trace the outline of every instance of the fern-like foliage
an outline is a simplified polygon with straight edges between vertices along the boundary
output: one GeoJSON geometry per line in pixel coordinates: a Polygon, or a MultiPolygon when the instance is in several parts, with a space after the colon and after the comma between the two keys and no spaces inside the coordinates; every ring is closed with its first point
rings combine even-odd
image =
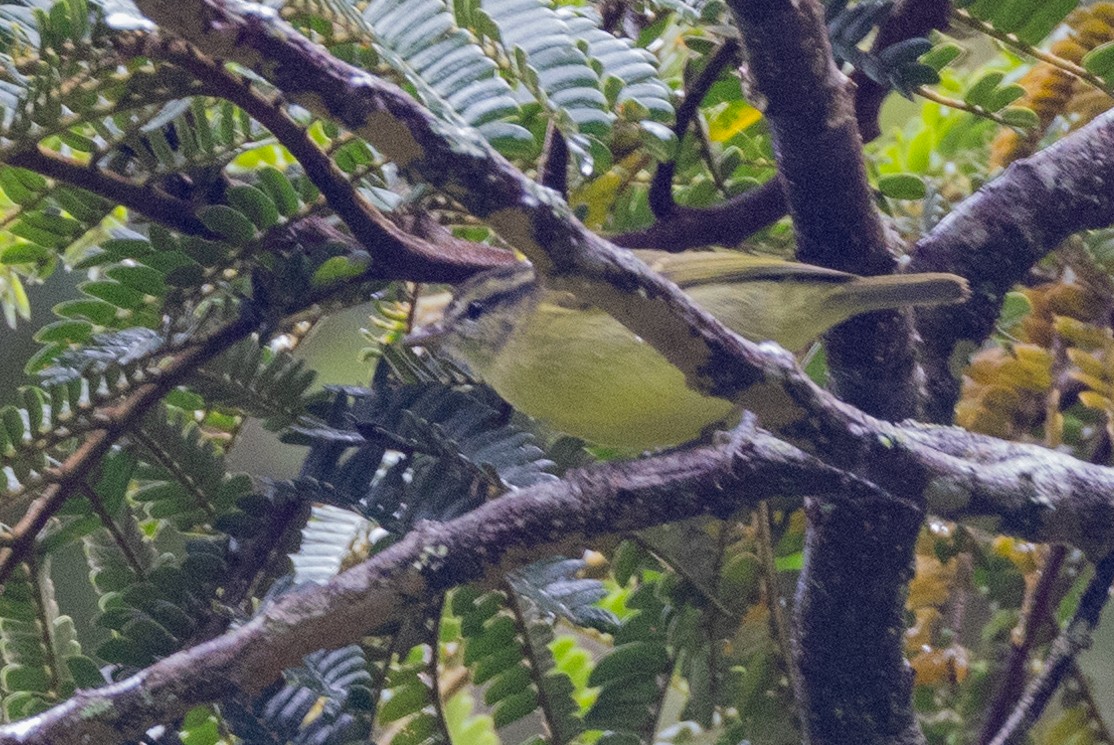
{"type": "Polygon", "coordinates": [[[329,421],[348,420],[349,428],[296,426],[297,442],[315,441],[328,446],[318,450],[311,472],[332,471],[326,485],[317,485],[317,499],[356,509],[389,530],[403,533],[418,520],[445,520],[471,509],[486,495],[511,487],[520,487],[555,478],[549,471],[550,463],[528,433],[501,422],[495,398],[485,390],[465,392],[440,384],[422,384],[407,386],[382,386],[365,392],[354,389],[338,390],[330,411],[320,410],[329,421]],[[351,457],[342,461],[343,450],[357,446],[351,457]]]}
{"type": "Polygon", "coordinates": [[[876,82],[893,89],[910,99],[918,86],[939,82],[939,75],[934,68],[917,60],[932,48],[931,41],[922,37],[910,38],[892,45],[876,53],[864,51],[858,46],[868,34],[888,17],[893,8],[893,0],[866,0],[849,7],[847,0],[835,0],[826,4],[829,35],[837,62],[847,62],[876,82]]]}
{"type": "Polygon", "coordinates": [[[220,707],[232,730],[246,742],[284,742],[296,745],[339,745],[365,737],[370,729],[371,675],[367,669],[363,649],[356,644],[336,650],[318,652],[307,657],[303,665],[289,673],[287,680],[273,685],[250,705],[228,700],[220,707]],[[360,717],[352,713],[363,708],[365,715],[360,717]]]}
{"type": "Polygon", "coordinates": [[[94,687],[104,682],[96,662],[82,654],[73,619],[60,614],[54,598],[54,589],[49,574],[49,562],[36,561],[22,566],[10,579],[0,600],[0,639],[4,666],[0,671],[0,683],[4,690],[3,706],[5,717],[20,718],[32,715],[68,697],[79,687],[94,687]]]}
{"type": "MultiPolygon", "coordinates": [[[[547,445],[543,431],[461,370],[398,344],[445,288],[372,280],[380,247],[358,245],[345,198],[433,244],[443,235],[496,244],[501,238],[422,185],[404,182],[397,167],[338,122],[316,120],[251,71],[175,52],[127,0],[19,0],[0,5],[0,299],[10,326],[30,312],[27,287],[63,267],[82,276],[37,336],[39,351],[27,367],[37,379],[0,410],[0,505],[14,527],[28,504],[52,504],[43,528],[6,537],[0,557],[0,691],[7,719],[27,716],[244,623],[273,599],[330,578],[392,545],[424,521],[446,521],[602,455],[569,438],[547,445]],[[291,352],[329,312],[371,299],[367,384],[314,389],[314,363],[291,352]],[[251,419],[308,450],[296,477],[238,473],[234,447],[251,419]],[[71,571],[79,547],[98,609],[93,630],[58,609],[52,573],[71,571]]],[[[242,692],[148,733],[144,742],[352,743],[541,743],[798,742],[785,663],[785,596],[801,561],[802,516],[776,513],[770,521],[704,519],[628,537],[605,554],[546,558],[487,584],[420,599],[399,623],[345,648],[318,650],[260,693],[242,692]]],[[[544,0],[292,0],[272,3],[327,52],[399,84],[445,123],[476,130],[532,174],[546,134],[569,141],[571,200],[591,227],[626,230],[652,221],[645,188],[654,160],[674,163],[673,194],[682,206],[705,206],[748,190],[777,172],[769,133],[729,59],[698,104],[690,138],[671,132],[674,93],[691,83],[733,31],[722,1],[653,0],[585,6],[544,0]]],[[[898,227],[914,239],[987,176],[982,149],[996,120],[1022,127],[1017,98],[1039,116],[1034,148],[1097,108],[1061,82],[1033,86],[1002,63],[973,75],[956,65],[970,41],[912,39],[878,51],[866,50],[893,3],[833,1],[827,5],[831,42],[842,63],[907,96],[931,83],[962,98],[926,105],[916,125],[882,141],[870,167],[898,227]]],[[[970,368],[958,419],[1010,437],[1061,436],[1100,459],[1114,436],[1114,348],[1109,335],[1109,236],[1095,235],[1071,262],[1073,280],[1027,289],[1021,314],[970,368]]],[[[1038,568],[1031,547],[935,528],[921,540],[907,609],[914,622],[906,643],[930,740],[970,740],[962,727],[984,703],[987,681],[1038,568]],[[985,633],[949,627],[963,561],[993,606],[994,626],[985,633]]],[[[1060,1],[978,0],[956,15],[1015,49],[1054,38],[1052,53],[1080,64],[1098,91],[1114,76],[1108,34],[1060,1]]],[[[1080,694],[1036,741],[1062,742],[1102,720],[1080,694]]],[[[758,234],[755,245],[774,252],[792,242],[784,225],[758,234]]],[[[1098,3],[1086,18],[1114,18],[1098,3]]]]}
{"type": "Polygon", "coordinates": [[[497,74],[497,64],[487,56],[469,33],[458,25],[451,9],[439,0],[407,0],[403,2],[380,0],[366,4],[360,9],[344,0],[297,0],[286,6],[332,19],[353,35],[367,39],[376,55],[414,87],[424,104],[440,115],[477,128],[495,147],[508,154],[529,154],[535,149],[534,136],[520,125],[509,120],[519,117],[519,105],[507,82],[497,74]]]}

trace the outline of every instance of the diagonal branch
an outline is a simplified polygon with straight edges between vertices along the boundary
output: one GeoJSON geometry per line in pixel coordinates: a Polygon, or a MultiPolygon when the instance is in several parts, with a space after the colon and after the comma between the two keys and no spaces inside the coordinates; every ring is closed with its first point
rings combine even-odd
{"type": "Polygon", "coordinates": [[[142,55],[169,62],[187,71],[204,83],[210,95],[233,102],[267,128],[294,156],[331,207],[351,231],[354,237],[379,261],[381,274],[425,282],[458,282],[482,270],[515,261],[512,253],[482,244],[457,239],[447,234],[433,243],[401,230],[366,199],[310,137],[306,129],[289,117],[279,101],[272,101],[251,86],[250,82],[227,69],[223,64],[203,56],[181,40],[161,38],[153,34],[133,33],[119,43],[133,56],[142,55]]]}
{"type": "MultiPolygon", "coordinates": [[[[542,276],[604,309],[644,338],[687,375],[693,388],[736,402],[757,412],[767,422],[785,422],[768,392],[754,390],[754,384],[767,379],[767,370],[794,363],[781,353],[745,342],[697,307],[688,297],[625,251],[621,251],[587,230],[557,195],[535,183],[496,153],[478,133],[441,122],[398,88],[329,55],[266,8],[211,0],[187,0],[175,3],[142,0],[140,10],[211,56],[232,60],[263,74],[291,100],[324,117],[331,118],[365,139],[405,171],[441,189],[494,227],[502,237],[532,260],[542,276]]],[[[789,419],[804,417],[790,402],[789,419]]]]}
{"type": "Polygon", "coordinates": [[[758,431],[751,441],[664,455],[636,464],[609,464],[574,473],[561,482],[545,484],[487,504],[447,524],[426,523],[383,552],[324,584],[282,597],[247,624],[215,640],[168,657],[128,679],[99,689],[80,691],[68,701],[40,715],[0,729],[0,744],[29,743],[64,745],[93,742],[106,744],[138,737],[155,722],[172,721],[195,705],[227,696],[258,691],[312,651],[344,645],[420,612],[422,606],[452,587],[469,581],[496,582],[509,570],[553,553],[574,550],[596,538],[712,512],[723,516],[774,495],[821,493],[870,504],[889,498],[869,483],[844,474],[758,431]]]}
{"type": "MultiPolygon", "coordinates": [[[[169,657],[128,679],[99,689],[80,691],[72,699],[28,720],[0,727],[0,745],[110,743],[136,737],[158,722],[173,721],[195,705],[263,688],[311,651],[344,645],[398,623],[449,588],[474,581],[498,582],[507,571],[554,553],[575,553],[596,539],[710,513],[724,517],[770,497],[828,496],[849,509],[869,511],[886,504],[919,516],[919,508],[900,497],[891,496],[871,482],[832,467],[758,430],[751,430],[724,444],[661,455],[636,462],[603,464],[570,473],[564,480],[540,485],[494,501],[448,523],[426,523],[383,552],[322,585],[283,597],[246,625],[212,641],[169,657]]],[[[1007,509],[1031,519],[1005,523],[1004,529],[1035,540],[1073,539],[1089,544],[1093,555],[1114,545],[1114,470],[1085,463],[1036,446],[1016,445],[951,429],[930,430],[938,443],[950,433],[954,449],[977,448],[974,463],[941,456],[922,442],[921,427],[881,424],[869,436],[885,441],[928,469],[929,507],[948,518],[983,518],[1007,509]],[[986,463],[998,463],[996,473],[985,479],[986,463]],[[1059,491],[1046,489],[1045,481],[1063,485],[1059,491]],[[1035,473],[1032,460],[1039,458],[1043,466],[1035,473]]],[[[901,481],[910,470],[895,462],[891,479],[901,481]]],[[[902,571],[899,565],[869,571],[902,571]]]]}
{"type": "Polygon", "coordinates": [[[1075,614],[1067,626],[1054,641],[1041,673],[1029,686],[1006,722],[989,745],[1016,745],[1024,741],[1030,728],[1034,725],[1074,662],[1078,654],[1090,646],[1092,635],[1099,622],[1101,614],[1109,599],[1109,590],[1114,578],[1114,554],[1110,554],[1096,565],[1094,575],[1079,603],[1075,614]]]}
{"type": "Polygon", "coordinates": [[[182,350],[154,374],[154,380],[137,387],[134,392],[118,404],[100,412],[98,427],[87,435],[80,447],[61,464],[49,473],[51,482],[33,502],[15,525],[8,531],[6,540],[0,550],[0,582],[4,582],[13,570],[33,548],[40,532],[70,496],[79,490],[87,477],[113,445],[143,418],[145,413],[199,366],[215,356],[252,331],[253,325],[247,318],[239,318],[205,339],[182,350]]]}
{"type": "Polygon", "coordinates": [[[36,146],[7,154],[4,159],[7,164],[31,170],[53,179],[73,185],[104,197],[152,220],[189,235],[195,235],[215,240],[220,237],[204,226],[194,213],[194,206],[187,201],[171,195],[152,185],[139,185],[117,174],[42,149],[36,146]]]}
{"type": "Polygon", "coordinates": [[[953,355],[978,345],[991,333],[1006,293],[1027,274],[1030,268],[1073,232],[1114,224],[1114,112],[1109,112],[1051,146],[1010,166],[1004,173],[964,201],[916,244],[909,271],[938,271],[942,266],[969,279],[973,293],[971,299],[962,305],[918,311],[916,325],[924,342],[922,359],[930,391],[930,420],[950,422],[960,385],[952,371],[953,355]]]}

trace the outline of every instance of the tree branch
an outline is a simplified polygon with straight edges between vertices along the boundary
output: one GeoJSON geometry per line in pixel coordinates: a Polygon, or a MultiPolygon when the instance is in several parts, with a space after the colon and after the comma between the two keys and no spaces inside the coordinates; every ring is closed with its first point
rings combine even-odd
{"type": "Polygon", "coordinates": [[[1097,626],[1102,612],[1109,599],[1109,590],[1114,578],[1114,554],[1110,554],[1095,566],[1095,574],[1088,586],[1071,621],[1054,641],[1041,673],[1030,685],[1005,724],[989,745],[1015,745],[1022,742],[1045,708],[1079,653],[1090,646],[1092,633],[1097,626]]]}
{"type": "Polygon", "coordinates": [[[766,423],[785,421],[778,411],[769,410],[775,398],[754,388],[773,369],[793,362],[772,348],[764,350],[737,337],[700,309],[686,296],[627,252],[618,249],[587,230],[558,196],[528,179],[491,148],[477,132],[442,123],[400,89],[327,54],[263,6],[231,4],[216,0],[187,0],[176,3],[141,0],[140,10],[213,57],[235,61],[263,74],[290,99],[321,116],[331,118],[365,139],[409,173],[443,190],[497,230],[503,238],[530,258],[546,282],[569,290],[604,309],[647,340],[688,376],[693,388],[737,402],[761,415],[766,423]]]}
{"type": "MultiPolygon", "coordinates": [[[[660,219],[650,227],[613,236],[610,240],[617,245],[634,248],[653,248],[669,251],[681,251],[695,247],[714,244],[733,245],[788,214],[783,179],[776,177],[763,184],[724,202],[707,208],[674,207],[666,219],[660,219]]],[[[946,28],[951,5],[945,0],[901,0],[881,27],[872,48],[875,53],[899,41],[928,34],[931,30],[946,28]]],[[[857,71],[851,78],[857,88],[855,98],[856,119],[863,139],[868,142],[879,136],[878,114],[885,97],[892,91],[857,71]]],[[[660,168],[653,184],[660,189],[657,183],[661,173],[660,168]]]]}
{"type": "Polygon", "coordinates": [[[47,152],[36,146],[7,154],[4,159],[7,164],[34,171],[48,177],[86,190],[124,206],[130,210],[185,234],[196,235],[217,241],[220,237],[208,229],[194,214],[194,206],[185,200],[173,196],[150,184],[139,185],[121,176],[92,165],[87,165],[58,154],[47,152]]]}
{"type": "Polygon", "coordinates": [[[1025,276],[1029,269],[1069,235],[1080,230],[1104,227],[1114,222],[1114,113],[1109,112],[1037,154],[1013,163],[1004,173],[961,203],[915,246],[909,271],[937,271],[944,267],[969,279],[973,297],[962,305],[921,310],[917,314],[917,327],[924,342],[922,362],[925,368],[930,395],[928,413],[932,421],[950,421],[959,393],[959,382],[952,372],[952,357],[978,345],[991,333],[1006,293],[1025,276]]]}
{"type": "MultiPolygon", "coordinates": [[[[676,112],[676,118],[673,129],[678,141],[682,141],[699,110],[699,105],[726,66],[737,60],[739,53],[739,43],[733,39],[725,39],[718,49],[709,57],[704,67],[686,92],[683,100],[676,112]]],[[[672,216],[677,207],[672,195],[672,182],[675,170],[675,160],[660,163],[654,174],[648,194],[649,205],[655,217],[661,220],[672,216]]]]}
{"type": "MultiPolygon", "coordinates": [[[[847,504],[809,498],[804,567],[798,582],[794,657],[807,742],[880,744],[923,741],[912,706],[912,674],[903,654],[904,588],[912,574],[913,550],[922,514],[884,504],[865,510],[847,504]]],[[[866,175],[865,160],[848,79],[835,66],[820,3],[777,0],[728,0],[743,33],[749,71],[766,103],[765,112],[797,237],[797,256],[804,261],[863,274],[889,274],[896,268],[866,175]]],[[[918,400],[910,317],[897,310],[860,316],[826,334],[831,387],[838,396],[875,416],[895,420],[916,415],[918,400]]],[[[906,491],[901,494],[913,500],[920,496],[906,491]]]]}
{"type": "Polygon", "coordinates": [[[251,87],[250,82],[230,71],[221,63],[205,57],[180,40],[161,38],[153,34],[134,32],[121,39],[119,46],[134,56],[142,55],[169,62],[187,71],[204,84],[211,95],[233,102],[267,128],[294,156],[331,207],[357,240],[379,262],[381,275],[423,282],[459,282],[480,271],[515,261],[511,252],[447,236],[433,243],[403,231],[377,209],[349,182],[347,177],[311,139],[306,129],[289,117],[279,101],[272,101],[251,87]]]}
{"type": "Polygon", "coordinates": [[[595,538],[709,513],[725,516],[768,497],[814,493],[873,504],[890,499],[867,482],[839,472],[759,431],[748,441],[660,456],[634,464],[609,464],[575,472],[561,482],[546,484],[492,502],[446,524],[426,523],[383,552],[323,585],[285,595],[247,624],[215,640],[165,658],[132,677],[100,689],[81,691],[46,713],[0,728],[0,744],[29,743],[64,745],[93,742],[106,744],[140,736],[152,724],[181,716],[193,706],[232,695],[257,692],[314,650],[341,646],[399,622],[448,589],[466,582],[498,582],[509,569],[534,561],[540,555],[576,549],[595,538]]]}
{"type": "MultiPolygon", "coordinates": [[[[88,690],[38,716],[0,728],[0,745],[110,743],[136,737],[157,722],[171,721],[198,704],[261,689],[312,651],[340,646],[397,624],[451,587],[470,582],[498,583],[507,570],[532,562],[541,554],[576,552],[595,539],[710,513],[722,518],[772,497],[828,496],[851,511],[872,511],[885,504],[919,517],[917,505],[881,490],[877,484],[829,466],[760,430],[748,430],[724,444],[662,455],[631,463],[610,463],[572,472],[562,481],[544,484],[489,503],[447,524],[426,523],[390,548],[323,585],[284,596],[248,624],[213,641],[168,657],[129,679],[95,690],[88,690]]],[[[1017,516],[1029,510],[1029,520],[1005,520],[1003,530],[1034,540],[1051,541],[1073,536],[1094,552],[1114,545],[1114,470],[1088,464],[1040,447],[1011,444],[953,429],[880,424],[869,436],[925,464],[929,508],[950,519],[984,518],[1008,507],[1017,516]],[[972,462],[941,456],[923,441],[938,444],[954,435],[953,449],[973,447],[972,462]],[[983,478],[991,462],[999,465],[990,478],[983,478]],[[1063,484],[1060,490],[1045,490],[1047,482],[1063,484]],[[1037,474],[1031,461],[1037,457],[1044,463],[1037,474]]],[[[892,565],[866,567],[858,582],[871,585],[876,572],[901,573],[906,569],[897,561],[892,565]]],[[[911,470],[897,462],[887,479],[900,483],[911,470]]]]}

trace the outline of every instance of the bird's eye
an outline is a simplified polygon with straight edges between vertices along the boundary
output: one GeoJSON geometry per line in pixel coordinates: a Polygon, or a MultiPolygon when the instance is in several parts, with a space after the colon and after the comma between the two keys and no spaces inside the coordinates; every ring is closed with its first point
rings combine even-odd
{"type": "Polygon", "coordinates": [[[478,301],[472,301],[466,306],[465,313],[466,317],[471,320],[476,320],[481,316],[484,310],[484,305],[478,301]]]}

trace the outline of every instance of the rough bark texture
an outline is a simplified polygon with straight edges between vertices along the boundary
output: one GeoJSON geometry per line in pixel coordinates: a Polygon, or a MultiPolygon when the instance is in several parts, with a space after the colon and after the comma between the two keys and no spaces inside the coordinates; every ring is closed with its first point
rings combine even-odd
{"type": "MultiPolygon", "coordinates": [[[[904,588],[910,576],[915,538],[922,519],[921,512],[891,502],[866,509],[844,501],[811,500],[804,567],[798,584],[794,652],[805,737],[814,744],[923,742],[911,702],[911,674],[903,656],[904,588]]],[[[762,99],[797,238],[799,260],[863,274],[886,274],[897,268],[866,175],[864,157],[850,81],[835,68],[820,4],[812,1],[736,0],[730,3],[743,33],[749,72],[762,99]]],[[[901,312],[882,312],[856,317],[825,335],[832,390],[842,399],[877,417],[894,420],[916,415],[919,394],[909,317],[901,312]]]]}
{"type": "Polygon", "coordinates": [[[929,387],[931,409],[927,412],[931,421],[949,422],[960,390],[954,368],[991,333],[1006,293],[1040,260],[1066,237],[1079,230],[1104,227],[1114,222],[1114,112],[1107,113],[1043,151],[1011,165],[1005,172],[962,203],[916,245],[909,271],[933,271],[945,267],[969,279],[973,297],[963,305],[923,310],[917,314],[917,326],[924,341],[924,364],[929,387]]]}

